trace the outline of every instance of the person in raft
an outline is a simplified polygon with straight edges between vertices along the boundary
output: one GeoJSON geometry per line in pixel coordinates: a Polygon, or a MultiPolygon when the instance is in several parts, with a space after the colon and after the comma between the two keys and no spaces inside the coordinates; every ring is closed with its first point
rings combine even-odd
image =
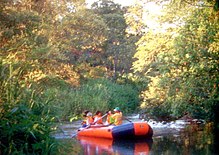
{"type": "Polygon", "coordinates": [[[102,119],[101,116],[102,118],[102,113],[99,111],[97,111],[94,117],[95,126],[96,125],[102,125],[103,123],[102,119]]]}
{"type": "Polygon", "coordinates": [[[92,113],[89,111],[85,111],[83,115],[84,119],[81,124],[82,124],[82,127],[86,127],[90,125],[93,125],[91,124],[95,121],[94,120],[92,116],[92,113]]]}
{"type": "Polygon", "coordinates": [[[112,118],[112,114],[113,115],[111,111],[107,111],[106,114],[107,112],[107,116],[106,120],[105,125],[110,125],[114,123],[114,119],[112,118]]]}
{"type": "Polygon", "coordinates": [[[87,113],[90,111],[86,110],[85,110],[82,115],[83,119],[81,123],[82,127],[82,128],[88,126],[86,125],[87,113]]]}
{"type": "Polygon", "coordinates": [[[86,123],[87,127],[89,125],[92,125],[94,121],[93,117],[91,112],[88,112],[87,114],[86,123]]]}
{"type": "Polygon", "coordinates": [[[115,113],[111,116],[112,120],[113,118],[114,120],[113,124],[117,126],[122,124],[122,112],[121,112],[119,107],[116,107],[114,110],[115,113]]]}

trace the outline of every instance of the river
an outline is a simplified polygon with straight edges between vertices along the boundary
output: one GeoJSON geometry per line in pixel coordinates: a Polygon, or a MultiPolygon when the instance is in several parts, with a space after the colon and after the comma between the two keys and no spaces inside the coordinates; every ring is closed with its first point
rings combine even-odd
{"type": "MultiPolygon", "coordinates": [[[[219,153],[217,146],[218,146],[218,133],[214,134],[211,123],[197,122],[193,123],[183,120],[178,120],[170,122],[158,122],[151,120],[147,122],[152,128],[154,133],[152,139],[153,140],[137,140],[115,141],[107,139],[91,138],[80,138],[80,140],[77,136],[73,137],[71,136],[76,134],[77,130],[80,126],[80,121],[76,121],[72,123],[65,123],[60,125],[60,132],[53,134],[54,137],[60,141],[62,145],[59,150],[59,154],[86,155],[150,155],[213,155],[218,155],[219,153]]],[[[127,118],[133,122],[142,121],[137,115],[133,115],[127,118]]],[[[129,123],[128,121],[124,121],[124,123],[129,123]]]]}

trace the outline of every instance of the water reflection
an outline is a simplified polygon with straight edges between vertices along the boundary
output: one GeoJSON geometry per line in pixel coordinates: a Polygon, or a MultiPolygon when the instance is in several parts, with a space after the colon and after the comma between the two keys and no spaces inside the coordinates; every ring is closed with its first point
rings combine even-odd
{"type": "Polygon", "coordinates": [[[107,139],[101,139],[86,137],[78,137],[78,141],[82,149],[81,150],[80,155],[149,155],[147,154],[154,155],[160,154],[165,155],[204,155],[214,155],[218,154],[218,149],[216,145],[218,140],[215,140],[215,134],[212,130],[207,127],[202,128],[198,128],[191,126],[178,134],[164,134],[163,136],[155,135],[152,140],[137,140],[115,141],[107,139]]]}
{"type": "Polygon", "coordinates": [[[78,137],[78,139],[83,148],[83,150],[82,154],[87,155],[114,155],[112,154],[121,155],[148,155],[150,151],[152,144],[152,139],[150,140],[125,140],[127,141],[121,140],[116,140],[98,138],[88,137],[78,137]]]}
{"type": "Polygon", "coordinates": [[[218,154],[218,151],[216,147],[215,148],[216,141],[214,140],[215,134],[213,131],[206,126],[202,128],[195,126],[188,126],[184,131],[177,135],[170,135],[155,137],[153,139],[153,146],[151,150],[150,154],[158,154],[169,155],[169,154],[173,155],[177,155],[181,154],[186,155],[214,155],[218,154]]]}

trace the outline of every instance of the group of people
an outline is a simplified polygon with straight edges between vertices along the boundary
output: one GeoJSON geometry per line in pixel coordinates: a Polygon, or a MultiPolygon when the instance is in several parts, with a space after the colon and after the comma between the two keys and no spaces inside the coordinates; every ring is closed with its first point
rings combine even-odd
{"type": "Polygon", "coordinates": [[[104,116],[101,111],[97,111],[94,116],[93,116],[91,112],[89,111],[88,110],[83,113],[83,116],[84,120],[82,122],[82,127],[86,127],[92,125],[116,125],[114,126],[121,125],[122,123],[122,112],[121,112],[119,107],[116,107],[113,111],[112,113],[112,111],[108,111],[104,116]],[[106,114],[107,117],[105,122],[104,123],[103,118],[106,114]]]}

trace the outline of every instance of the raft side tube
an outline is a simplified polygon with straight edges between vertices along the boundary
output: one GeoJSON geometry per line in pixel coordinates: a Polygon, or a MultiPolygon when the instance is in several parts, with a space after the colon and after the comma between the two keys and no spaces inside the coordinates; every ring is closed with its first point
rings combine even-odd
{"type": "Polygon", "coordinates": [[[128,123],[126,124],[125,124],[113,127],[112,130],[112,135],[114,139],[127,138],[125,139],[129,138],[133,138],[134,136],[134,127],[133,123],[128,123]]]}
{"type": "Polygon", "coordinates": [[[137,122],[135,123],[134,124],[134,128],[135,136],[138,137],[151,138],[153,135],[153,131],[149,124],[148,124],[144,122],[137,122]]]}
{"type": "Polygon", "coordinates": [[[135,123],[134,126],[135,135],[138,136],[143,135],[147,135],[149,130],[149,125],[147,123],[143,123],[139,122],[137,123],[135,123]]]}
{"type": "Polygon", "coordinates": [[[107,138],[111,139],[113,138],[112,133],[112,127],[103,127],[99,128],[92,128],[86,129],[80,132],[79,130],[78,135],[79,136],[85,136],[92,137],[107,138]]]}

